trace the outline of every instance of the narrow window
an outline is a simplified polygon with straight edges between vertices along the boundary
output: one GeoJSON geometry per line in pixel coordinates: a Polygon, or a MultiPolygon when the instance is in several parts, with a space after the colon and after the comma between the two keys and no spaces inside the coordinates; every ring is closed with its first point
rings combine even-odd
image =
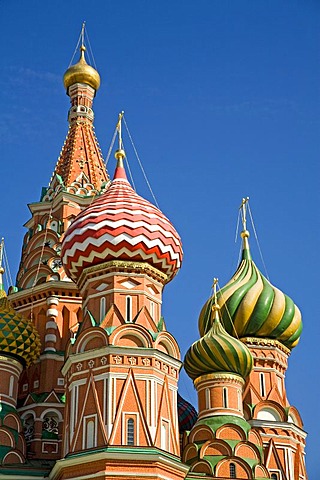
{"type": "Polygon", "coordinates": [[[126,299],[126,320],[127,322],[131,322],[132,320],[132,298],[129,296],[127,296],[126,299]]]}
{"type": "Polygon", "coordinates": [[[235,479],[236,477],[236,465],[234,463],[230,463],[229,467],[230,473],[230,477],[231,479],[235,479]]]}
{"type": "Polygon", "coordinates": [[[265,378],[264,373],[260,373],[260,392],[262,397],[266,396],[265,395],[265,378]]]}
{"type": "Polygon", "coordinates": [[[242,393],[240,389],[239,389],[237,393],[238,393],[238,410],[240,410],[241,412],[242,408],[242,393]]]}
{"type": "Polygon", "coordinates": [[[211,407],[210,391],[209,388],[206,388],[205,391],[206,407],[206,409],[210,409],[211,407]]]}
{"type": "Polygon", "coordinates": [[[228,401],[227,388],[224,387],[223,390],[223,404],[224,408],[228,408],[228,401]]]}
{"type": "Polygon", "coordinates": [[[12,397],[13,397],[13,393],[14,381],[14,376],[12,375],[10,376],[9,387],[9,396],[12,397]]]}
{"type": "Polygon", "coordinates": [[[95,429],[95,423],[93,420],[89,420],[86,424],[86,443],[85,441],[86,447],[87,449],[92,448],[96,445],[94,445],[95,429]]]}
{"type": "Polygon", "coordinates": [[[162,419],[161,426],[161,449],[168,451],[169,449],[169,424],[167,421],[163,420],[162,419]]]}
{"type": "Polygon", "coordinates": [[[105,297],[101,297],[100,302],[100,322],[102,322],[103,321],[106,314],[106,299],[105,297]]]}
{"type": "Polygon", "coordinates": [[[154,302],[152,301],[150,301],[150,314],[153,319],[154,317],[154,302]]]}
{"type": "Polygon", "coordinates": [[[278,480],[278,475],[276,473],[272,473],[271,475],[271,479],[274,480],[278,480]]]}
{"type": "Polygon", "coordinates": [[[133,418],[129,418],[127,421],[127,445],[134,445],[135,443],[134,420],[133,418]]]}

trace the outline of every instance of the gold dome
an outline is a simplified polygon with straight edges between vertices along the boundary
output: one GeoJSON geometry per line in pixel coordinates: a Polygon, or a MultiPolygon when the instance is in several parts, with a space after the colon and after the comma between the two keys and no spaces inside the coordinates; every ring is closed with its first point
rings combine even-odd
{"type": "Polygon", "coordinates": [[[100,86],[100,76],[98,72],[94,68],[87,64],[84,53],[86,49],[83,44],[80,49],[81,53],[80,57],[79,62],[72,66],[65,72],[63,80],[66,91],[72,85],[76,83],[83,83],[89,85],[96,90],[98,90],[100,86]]]}

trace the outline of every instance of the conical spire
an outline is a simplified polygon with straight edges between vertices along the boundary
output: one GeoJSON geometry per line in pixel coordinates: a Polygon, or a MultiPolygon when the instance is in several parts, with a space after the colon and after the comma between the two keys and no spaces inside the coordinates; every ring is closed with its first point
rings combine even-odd
{"type": "Polygon", "coordinates": [[[82,42],[80,48],[80,59],[76,64],[68,68],[64,75],[64,84],[70,98],[71,106],[68,117],[69,123],[69,130],[55,169],[51,179],[47,194],[42,200],[50,200],[57,188],[64,188],[71,193],[84,196],[96,195],[104,189],[109,180],[101,150],[95,134],[93,125],[94,115],[92,108],[94,96],[100,84],[100,77],[98,71],[86,63],[85,54],[86,48],[84,44],[84,25],[82,31],[82,42]]]}

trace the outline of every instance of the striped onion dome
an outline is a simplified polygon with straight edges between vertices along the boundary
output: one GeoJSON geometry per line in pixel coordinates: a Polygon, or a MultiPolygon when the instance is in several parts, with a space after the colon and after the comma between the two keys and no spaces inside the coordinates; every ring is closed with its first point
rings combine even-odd
{"type": "MultiPolygon", "coordinates": [[[[229,282],[217,294],[218,303],[221,308],[221,315],[227,331],[232,335],[236,332],[240,338],[251,336],[278,340],[287,347],[291,349],[297,345],[302,331],[302,325],[301,314],[298,308],[290,298],[270,283],[262,274],[252,260],[248,241],[249,233],[246,229],[241,235],[243,239],[242,257],[237,270],[229,282]]],[[[214,320],[211,309],[215,299],[210,298],[203,307],[199,319],[199,330],[202,336],[209,331],[214,320]]]]}
{"type": "Polygon", "coordinates": [[[39,335],[34,325],[28,320],[14,310],[7,298],[5,291],[1,287],[0,292],[0,354],[8,354],[19,358],[24,363],[29,366],[36,362],[36,361],[40,355],[40,340],[39,335]]]}
{"type": "Polygon", "coordinates": [[[214,316],[214,320],[208,332],[192,345],[187,352],[184,359],[184,366],[186,371],[190,378],[194,380],[198,377],[205,374],[222,372],[229,373],[234,373],[246,378],[252,370],[253,362],[251,354],[248,348],[239,340],[228,334],[222,325],[219,319],[218,308],[213,305],[212,312],[214,316]]]}
{"type": "Polygon", "coordinates": [[[167,282],[171,280],[180,268],[183,254],[181,240],[177,232],[171,223],[161,211],[149,202],[138,195],[128,182],[122,160],[119,158],[113,181],[106,192],[78,215],[65,234],[62,246],[62,254],[64,266],[70,278],[76,282],[85,268],[116,259],[120,260],[146,262],[167,275],[167,282]]]}

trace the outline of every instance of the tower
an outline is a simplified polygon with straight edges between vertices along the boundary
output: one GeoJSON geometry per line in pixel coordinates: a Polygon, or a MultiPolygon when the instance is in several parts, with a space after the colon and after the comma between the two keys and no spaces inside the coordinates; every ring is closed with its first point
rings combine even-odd
{"type": "Polygon", "coordinates": [[[29,205],[32,216],[25,225],[28,230],[23,241],[21,260],[17,277],[16,287],[11,287],[9,293],[10,302],[16,311],[31,319],[40,335],[41,345],[41,355],[38,361],[24,369],[19,384],[18,409],[27,431],[31,423],[32,431],[28,438],[28,459],[60,459],[64,410],[64,379],[61,373],[66,345],[77,329],[82,317],[81,300],[77,286],[67,276],[61,262],[61,244],[65,231],[78,213],[104,191],[108,184],[109,180],[99,145],[94,132],[92,103],[100,84],[99,73],[85,61],[85,46],[81,44],[79,61],[65,72],[64,84],[71,103],[68,117],[69,130],[48,187],[42,190],[40,201],[29,205]]]}
{"type": "Polygon", "coordinates": [[[69,343],[65,364],[62,371],[66,379],[66,411],[64,437],[64,459],[53,471],[53,478],[81,478],[89,473],[104,472],[100,478],[127,478],[134,476],[153,479],[168,478],[184,478],[187,468],[180,461],[179,431],[177,409],[177,389],[178,373],[181,365],[178,345],[172,335],[168,333],[161,314],[162,292],[164,285],[172,279],[180,268],[182,257],[181,241],[173,226],[160,210],[138,195],[128,182],[123,164],[125,153],[121,147],[121,115],[118,123],[119,147],[116,153],[117,165],[113,179],[107,191],[80,214],[66,232],[62,247],[63,260],[67,273],[78,285],[82,298],[83,319],[74,341],[69,343]],[[81,466],[76,460],[81,454],[81,466]]]}
{"type": "Polygon", "coordinates": [[[40,345],[39,336],[33,324],[14,310],[7,297],[3,287],[2,277],[4,270],[2,266],[3,239],[0,246],[0,367],[1,371],[0,394],[0,440],[1,444],[0,453],[0,466],[5,465],[16,464],[20,465],[25,463],[27,447],[27,439],[24,434],[22,422],[17,410],[18,384],[19,378],[23,368],[34,364],[38,359],[40,352],[40,345]]]}
{"type": "MultiPolygon", "coordinates": [[[[273,479],[278,480],[306,479],[304,452],[306,434],[299,414],[296,408],[291,406],[287,398],[284,380],[289,356],[292,350],[298,343],[302,329],[301,312],[290,298],[270,283],[261,273],[252,259],[249,244],[249,233],[246,226],[247,199],[243,199],[241,208],[243,227],[241,234],[242,240],[242,254],[239,266],[232,278],[217,294],[217,302],[220,308],[222,321],[229,334],[238,338],[247,346],[253,358],[253,368],[246,381],[243,394],[244,415],[252,430],[261,436],[264,453],[264,463],[273,479]]],[[[199,332],[205,338],[211,329],[215,318],[211,308],[215,301],[212,296],[204,305],[199,318],[199,332]]]]}

